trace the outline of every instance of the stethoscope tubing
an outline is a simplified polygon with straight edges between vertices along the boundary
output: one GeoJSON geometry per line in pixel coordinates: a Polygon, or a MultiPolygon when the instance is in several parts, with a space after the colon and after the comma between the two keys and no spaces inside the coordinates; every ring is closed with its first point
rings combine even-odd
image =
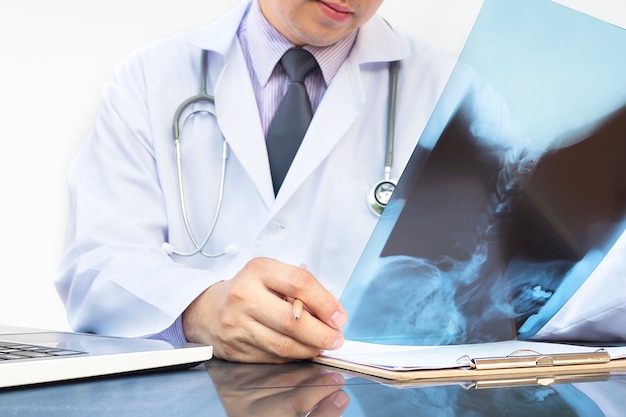
{"type": "MultiPolygon", "coordinates": [[[[198,102],[206,102],[214,106],[214,97],[207,92],[208,51],[204,50],[202,52],[200,79],[200,90],[198,94],[189,98],[182,103],[177,109],[174,116],[173,131],[179,198],[182,218],[187,234],[191,241],[195,249],[189,252],[178,251],[172,248],[171,252],[177,255],[186,257],[195,255],[199,253],[206,257],[212,258],[221,256],[225,254],[225,250],[213,254],[205,252],[204,248],[207,244],[215,229],[221,210],[224,192],[226,165],[228,150],[228,146],[226,140],[222,141],[220,176],[216,206],[212,221],[204,239],[199,243],[192,230],[187,212],[185,198],[181,158],[180,141],[180,120],[184,111],[189,107],[198,102]]],[[[187,120],[195,114],[208,111],[204,110],[197,110],[188,115],[183,122],[183,127],[187,120]]]]}
{"type": "Polygon", "coordinates": [[[398,61],[392,61],[389,65],[389,81],[387,110],[387,123],[386,144],[384,176],[387,181],[391,181],[391,170],[393,162],[393,155],[395,136],[396,109],[398,85],[399,63],[398,61]]]}
{"type": "Polygon", "coordinates": [[[177,162],[177,173],[178,179],[179,197],[181,204],[181,212],[186,231],[196,250],[189,252],[184,252],[176,250],[171,251],[178,256],[192,256],[199,253],[208,258],[218,257],[224,255],[225,251],[218,252],[213,254],[207,253],[203,249],[207,244],[216,226],[221,209],[224,192],[225,176],[228,147],[225,140],[222,144],[222,149],[220,173],[220,179],[217,198],[216,207],[210,227],[203,241],[199,244],[196,238],[192,231],[187,213],[184,192],[182,169],[180,158],[179,143],[176,144],[177,162]]]}
{"type": "Polygon", "coordinates": [[[200,88],[199,93],[187,99],[180,104],[174,115],[172,128],[174,140],[176,144],[180,139],[180,120],[183,112],[192,105],[198,102],[207,102],[210,104],[214,105],[214,96],[208,94],[207,91],[208,50],[202,50],[200,80],[200,88]]]}
{"type": "MultiPolygon", "coordinates": [[[[195,103],[204,102],[214,106],[215,102],[214,97],[207,93],[208,51],[202,50],[200,78],[200,89],[199,93],[187,99],[180,104],[174,115],[172,127],[172,133],[174,142],[178,189],[181,213],[186,232],[194,247],[194,250],[187,252],[176,250],[168,242],[164,244],[168,253],[186,257],[201,254],[206,257],[212,258],[221,256],[231,252],[228,247],[221,251],[213,254],[205,252],[204,249],[215,229],[221,210],[224,192],[225,177],[228,148],[227,142],[223,136],[219,185],[215,211],[209,228],[203,240],[199,242],[192,230],[186,208],[180,146],[181,118],[184,111],[195,103]]],[[[395,132],[396,108],[398,84],[399,61],[391,61],[389,65],[389,83],[387,105],[387,120],[384,177],[373,186],[367,197],[367,203],[373,213],[380,216],[388,201],[388,197],[395,188],[397,180],[391,177],[395,132]],[[387,193],[386,201],[381,201],[377,193],[382,187],[392,191],[387,193]]],[[[196,110],[189,114],[182,123],[182,127],[193,114],[208,112],[207,110],[196,110]]]]}

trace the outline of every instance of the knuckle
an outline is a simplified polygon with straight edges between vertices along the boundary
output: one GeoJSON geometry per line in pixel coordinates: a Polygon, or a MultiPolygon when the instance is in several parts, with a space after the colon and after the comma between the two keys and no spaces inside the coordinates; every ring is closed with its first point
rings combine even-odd
{"type": "Polygon", "coordinates": [[[266,268],[266,265],[267,259],[262,257],[257,257],[249,260],[246,264],[244,268],[245,269],[253,273],[259,273],[266,268]]]}
{"type": "Polygon", "coordinates": [[[221,326],[224,331],[230,331],[238,328],[238,320],[237,320],[235,315],[228,313],[226,313],[222,316],[221,321],[221,326]]]}
{"type": "Polygon", "coordinates": [[[291,284],[296,288],[305,288],[309,286],[311,282],[311,274],[307,271],[302,268],[295,268],[291,274],[290,279],[291,284]]]}
{"type": "Polygon", "coordinates": [[[240,303],[245,301],[247,292],[243,286],[233,285],[226,294],[226,299],[227,303],[240,303]]]}

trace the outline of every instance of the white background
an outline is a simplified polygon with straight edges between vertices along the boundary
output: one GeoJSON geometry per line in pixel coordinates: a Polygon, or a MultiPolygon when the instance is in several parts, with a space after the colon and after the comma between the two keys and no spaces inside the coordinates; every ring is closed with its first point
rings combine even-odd
{"type": "MultiPolygon", "coordinates": [[[[61,256],[67,208],[66,175],[71,160],[93,121],[102,85],[111,75],[115,64],[136,48],[171,33],[208,23],[240,0],[111,0],[107,1],[81,0],[24,0],[0,3],[0,142],[0,226],[0,323],[54,329],[68,329],[63,308],[52,283],[55,268],[61,256]]],[[[380,12],[395,26],[402,28],[454,54],[459,53],[483,0],[385,0],[380,12]]],[[[622,26],[626,26],[626,5],[623,0],[558,0],[564,3],[622,26]]]]}

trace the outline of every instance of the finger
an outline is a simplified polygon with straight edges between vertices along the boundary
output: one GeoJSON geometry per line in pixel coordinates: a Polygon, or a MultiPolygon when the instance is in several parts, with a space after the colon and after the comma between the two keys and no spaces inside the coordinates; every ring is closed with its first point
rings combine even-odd
{"type": "Polygon", "coordinates": [[[339,373],[329,373],[320,375],[308,383],[298,386],[286,387],[282,389],[276,388],[264,389],[265,397],[256,399],[255,404],[258,409],[270,409],[274,411],[274,415],[312,415],[311,410],[318,410],[321,405],[326,409],[331,409],[325,403],[337,392],[342,390],[343,384],[343,379],[339,373]]]}
{"type": "Polygon", "coordinates": [[[284,360],[309,359],[320,355],[322,349],[314,344],[304,343],[300,340],[285,332],[278,331],[271,327],[261,326],[262,330],[258,331],[255,342],[259,343],[257,347],[261,349],[265,349],[268,354],[277,356],[276,362],[284,362],[284,360]]]}
{"type": "Polygon", "coordinates": [[[220,349],[216,349],[215,356],[219,358],[234,362],[253,363],[281,364],[303,359],[309,359],[320,355],[320,349],[303,344],[287,336],[278,333],[265,327],[261,326],[256,332],[256,337],[247,341],[239,341],[236,343],[228,343],[221,345],[220,349]]]}
{"type": "MultiPolygon", "coordinates": [[[[320,386],[320,381],[324,381],[324,385],[331,385],[331,381],[327,381],[327,374],[333,373],[337,373],[306,362],[295,362],[284,364],[278,367],[272,364],[239,364],[229,369],[229,374],[238,388],[243,389],[255,388],[292,387],[302,386],[315,384],[320,386]]],[[[345,380],[342,380],[343,376],[339,373],[339,382],[342,386],[345,380]]]]}
{"type": "Polygon", "coordinates": [[[320,350],[297,342],[285,336],[274,334],[276,335],[270,337],[271,342],[264,343],[265,337],[259,336],[260,343],[255,340],[253,343],[240,342],[236,344],[224,344],[215,349],[214,357],[233,362],[267,364],[284,364],[295,360],[308,359],[320,355],[320,350]]]}
{"type": "Polygon", "coordinates": [[[327,325],[306,309],[299,314],[299,317],[296,321],[292,312],[292,317],[282,321],[279,331],[290,335],[301,343],[319,348],[321,350],[335,350],[341,347],[344,342],[344,337],[341,331],[327,325]]]}
{"type": "Polygon", "coordinates": [[[347,321],[347,314],[337,299],[326,289],[321,284],[309,271],[303,268],[278,262],[269,264],[265,264],[266,268],[261,275],[264,285],[271,290],[289,297],[297,298],[303,301],[305,308],[329,326],[339,330],[347,321]]]}
{"type": "Polygon", "coordinates": [[[218,344],[214,345],[214,353],[216,357],[235,362],[262,363],[283,363],[300,359],[307,359],[317,356],[321,353],[321,349],[301,342],[291,336],[275,330],[279,326],[272,322],[268,325],[248,317],[246,321],[239,323],[239,329],[224,333],[218,344]]]}
{"type": "Polygon", "coordinates": [[[340,390],[331,394],[320,402],[311,412],[306,414],[310,417],[321,416],[334,416],[338,417],[342,415],[350,403],[350,399],[348,395],[345,391],[340,390]]]}
{"type": "MultiPolygon", "coordinates": [[[[274,299],[275,307],[263,309],[258,309],[254,313],[256,319],[263,325],[274,330],[279,334],[284,336],[302,345],[314,348],[318,352],[322,350],[334,350],[339,348],[343,343],[343,335],[341,331],[327,325],[304,309],[298,321],[294,319],[293,314],[292,304],[277,298],[274,299]]],[[[280,352],[287,353],[289,346],[285,346],[285,350],[281,349],[280,352]]],[[[266,343],[271,343],[275,341],[266,341],[266,343]]]]}

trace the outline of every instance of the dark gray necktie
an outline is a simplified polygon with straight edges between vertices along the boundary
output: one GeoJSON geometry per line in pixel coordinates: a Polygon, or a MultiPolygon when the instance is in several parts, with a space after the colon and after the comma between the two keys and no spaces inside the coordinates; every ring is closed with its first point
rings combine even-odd
{"type": "Polygon", "coordinates": [[[310,100],[304,84],[305,76],[318,66],[316,61],[310,52],[301,48],[291,48],[283,56],[280,61],[288,76],[290,82],[287,91],[276,112],[269,127],[266,142],[275,195],[277,194],[280,187],[312,119],[312,110],[310,100]]]}

